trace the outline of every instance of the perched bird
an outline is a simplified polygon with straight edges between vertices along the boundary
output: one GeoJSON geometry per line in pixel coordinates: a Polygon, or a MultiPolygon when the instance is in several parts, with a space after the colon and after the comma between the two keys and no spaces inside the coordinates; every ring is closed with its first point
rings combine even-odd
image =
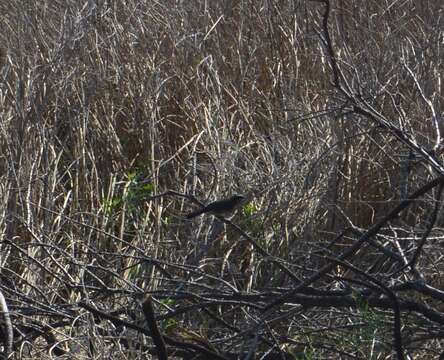
{"type": "Polygon", "coordinates": [[[210,213],[218,215],[230,214],[235,210],[237,206],[241,204],[245,197],[241,195],[234,195],[228,198],[216,201],[209,204],[196,211],[187,214],[187,219],[191,219],[200,215],[204,213],[210,213]]]}

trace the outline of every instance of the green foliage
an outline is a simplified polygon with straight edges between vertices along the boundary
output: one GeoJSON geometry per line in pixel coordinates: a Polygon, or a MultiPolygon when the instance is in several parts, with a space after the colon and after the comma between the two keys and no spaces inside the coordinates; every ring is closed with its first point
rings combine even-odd
{"type": "Polygon", "coordinates": [[[122,199],[127,205],[127,209],[130,214],[133,214],[134,211],[137,210],[140,203],[150,197],[154,191],[154,185],[150,183],[146,183],[143,181],[141,181],[141,176],[137,172],[133,171],[126,174],[127,180],[125,188],[122,199]]]}
{"type": "Polygon", "coordinates": [[[113,213],[118,209],[119,209],[122,203],[122,197],[113,197],[112,199],[108,200],[109,199],[104,199],[103,202],[103,207],[105,214],[109,215],[113,213]]]}
{"type": "Polygon", "coordinates": [[[171,318],[162,322],[162,328],[165,334],[169,335],[173,334],[178,327],[179,324],[178,323],[176,319],[172,318],[171,318]]]}
{"type": "Polygon", "coordinates": [[[126,206],[126,213],[130,216],[135,216],[138,212],[142,202],[150,197],[154,193],[155,189],[154,185],[151,183],[147,183],[141,179],[141,175],[135,171],[130,171],[125,176],[126,178],[120,195],[116,195],[110,200],[104,200],[104,212],[109,215],[117,211],[121,210],[124,205],[126,206]]]}
{"type": "Polygon", "coordinates": [[[258,210],[256,206],[253,202],[250,202],[243,205],[242,211],[244,215],[244,225],[249,232],[253,237],[256,237],[260,235],[263,231],[263,226],[262,222],[260,218],[254,216],[257,212],[258,210]]]}
{"type": "MultiPolygon", "coordinates": [[[[172,318],[166,320],[161,323],[161,326],[166,334],[170,334],[174,333],[178,326],[179,325],[176,319],[172,318]]],[[[160,300],[160,303],[168,307],[174,307],[177,303],[178,302],[174,299],[170,298],[168,298],[160,300]]]]}
{"type": "Polygon", "coordinates": [[[369,307],[368,303],[365,299],[359,298],[358,301],[358,312],[361,316],[363,323],[361,326],[355,328],[349,337],[343,337],[343,344],[344,348],[352,348],[363,356],[368,358],[368,354],[372,353],[371,349],[374,344],[382,344],[380,332],[384,327],[384,315],[376,311],[369,307]]]}
{"type": "Polygon", "coordinates": [[[172,307],[176,305],[177,301],[175,299],[167,298],[162,300],[159,302],[169,307],[172,307]]]}
{"type": "Polygon", "coordinates": [[[245,216],[249,217],[253,215],[257,212],[257,208],[255,204],[253,202],[249,202],[244,205],[242,209],[245,216]]]}

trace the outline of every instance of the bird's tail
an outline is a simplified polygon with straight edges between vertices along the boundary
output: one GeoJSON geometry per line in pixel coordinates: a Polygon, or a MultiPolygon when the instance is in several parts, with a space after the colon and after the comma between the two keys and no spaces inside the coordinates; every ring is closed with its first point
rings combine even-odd
{"type": "Polygon", "coordinates": [[[200,215],[205,212],[205,208],[204,208],[197,210],[186,215],[187,219],[191,219],[200,215]]]}

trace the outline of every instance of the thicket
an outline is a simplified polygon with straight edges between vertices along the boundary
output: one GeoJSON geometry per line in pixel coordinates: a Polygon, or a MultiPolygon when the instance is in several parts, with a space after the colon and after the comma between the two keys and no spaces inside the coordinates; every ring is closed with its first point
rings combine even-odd
{"type": "Polygon", "coordinates": [[[440,0],[387,1],[301,0],[182,0],[0,1],[0,300],[2,317],[0,337],[5,358],[84,358],[143,359],[152,357],[194,359],[343,359],[437,358],[444,353],[443,328],[444,214],[441,207],[444,183],[443,138],[444,9],[440,0]],[[235,193],[246,195],[246,201],[231,219],[205,215],[190,221],[184,216],[200,205],[235,193]]]}

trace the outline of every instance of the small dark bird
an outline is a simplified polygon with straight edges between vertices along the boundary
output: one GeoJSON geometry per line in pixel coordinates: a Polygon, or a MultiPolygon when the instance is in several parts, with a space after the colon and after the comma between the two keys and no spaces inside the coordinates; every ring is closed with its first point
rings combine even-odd
{"type": "Polygon", "coordinates": [[[232,213],[238,205],[240,205],[245,197],[241,195],[234,195],[229,198],[213,202],[205,206],[200,209],[193,212],[187,214],[187,219],[191,219],[200,215],[204,213],[210,213],[220,215],[232,213]]]}

